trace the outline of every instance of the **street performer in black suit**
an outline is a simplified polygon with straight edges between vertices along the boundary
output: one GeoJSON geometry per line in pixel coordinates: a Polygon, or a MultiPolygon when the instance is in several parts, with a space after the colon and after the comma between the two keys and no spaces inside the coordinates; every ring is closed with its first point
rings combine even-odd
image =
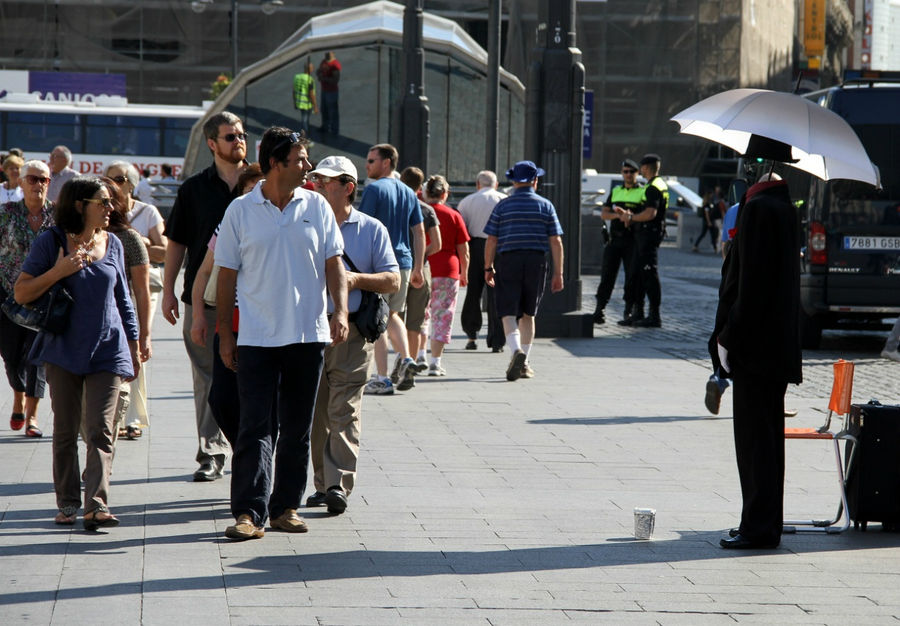
{"type": "MultiPolygon", "coordinates": [[[[798,217],[785,182],[766,176],[748,189],[739,209],[736,236],[723,266],[715,328],[708,344],[714,365],[733,380],[734,438],[743,502],[740,526],[719,542],[722,547],[733,549],[775,548],[779,545],[783,525],[784,441],[784,399],[787,383],[801,383],[801,352],[798,328],[799,300],[799,253],[798,217]]],[[[746,156],[782,161],[791,161],[790,145],[753,135],[746,156]]]]}

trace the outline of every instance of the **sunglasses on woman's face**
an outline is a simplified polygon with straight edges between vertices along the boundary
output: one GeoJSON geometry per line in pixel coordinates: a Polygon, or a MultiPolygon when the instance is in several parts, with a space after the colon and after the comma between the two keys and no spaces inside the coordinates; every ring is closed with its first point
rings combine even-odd
{"type": "Polygon", "coordinates": [[[119,176],[110,176],[109,178],[115,182],[116,184],[120,185],[124,184],[127,180],[126,176],[122,175],[117,175],[119,176]]]}
{"type": "Polygon", "coordinates": [[[93,203],[97,203],[101,204],[104,208],[110,208],[113,206],[111,198],[105,197],[103,198],[89,198],[84,200],[84,202],[93,203]]]}
{"type": "Polygon", "coordinates": [[[26,175],[24,178],[27,183],[33,185],[39,184],[43,185],[47,185],[50,181],[49,177],[38,176],[34,175],[26,175]]]}

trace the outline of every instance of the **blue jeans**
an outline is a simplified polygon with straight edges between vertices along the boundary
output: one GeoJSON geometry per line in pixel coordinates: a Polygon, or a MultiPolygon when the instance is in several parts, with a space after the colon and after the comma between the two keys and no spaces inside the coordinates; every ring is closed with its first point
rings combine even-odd
{"type": "Polygon", "coordinates": [[[240,399],[240,422],[232,464],[231,509],[235,518],[242,514],[250,514],[257,526],[263,525],[268,517],[277,518],[287,509],[299,509],[307,479],[310,450],[310,432],[318,387],[323,364],[324,343],[299,343],[276,347],[239,346],[237,382],[240,399]],[[273,480],[273,436],[270,419],[277,392],[278,435],[274,450],[275,467],[273,480]]]}
{"type": "Polygon", "coordinates": [[[308,138],[310,133],[310,129],[309,125],[312,109],[299,109],[299,130],[303,131],[306,137],[308,138]]]}
{"type": "Polygon", "coordinates": [[[339,92],[322,92],[322,105],[321,109],[322,117],[322,131],[328,133],[336,135],[339,134],[339,113],[338,100],[339,92]]]}

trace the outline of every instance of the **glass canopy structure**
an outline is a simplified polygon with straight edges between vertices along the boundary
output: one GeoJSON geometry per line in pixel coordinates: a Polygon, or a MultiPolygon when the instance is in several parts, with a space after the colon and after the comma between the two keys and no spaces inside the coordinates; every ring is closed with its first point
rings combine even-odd
{"type": "MultiPolygon", "coordinates": [[[[363,178],[365,157],[371,145],[383,142],[398,143],[400,119],[403,21],[404,6],[392,2],[378,1],[312,18],[267,57],[241,71],[193,129],[185,161],[186,175],[208,166],[212,160],[201,131],[204,121],[221,110],[232,111],[244,120],[248,136],[248,160],[256,161],[258,141],[266,128],[275,125],[299,129],[299,112],[294,109],[292,90],[294,76],[302,72],[309,61],[317,68],[325,53],[332,50],[342,67],[339,88],[340,134],[320,133],[321,115],[312,115],[310,138],[316,143],[310,152],[313,161],[332,154],[344,155],[353,160],[363,178]]],[[[430,134],[427,175],[441,173],[451,181],[472,181],[484,166],[486,125],[487,53],[456,22],[424,13],[425,91],[430,111],[430,134]]],[[[500,70],[499,168],[522,158],[524,147],[525,87],[514,75],[500,70]]],[[[321,85],[316,86],[321,110],[321,85]]]]}

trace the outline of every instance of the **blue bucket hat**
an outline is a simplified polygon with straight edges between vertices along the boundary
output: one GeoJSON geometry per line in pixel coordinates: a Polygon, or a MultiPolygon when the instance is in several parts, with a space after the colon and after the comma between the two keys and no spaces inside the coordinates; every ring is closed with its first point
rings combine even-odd
{"type": "Polygon", "coordinates": [[[506,176],[510,181],[520,183],[531,182],[536,178],[544,175],[546,172],[531,161],[518,161],[513,167],[506,171],[506,176]]]}

